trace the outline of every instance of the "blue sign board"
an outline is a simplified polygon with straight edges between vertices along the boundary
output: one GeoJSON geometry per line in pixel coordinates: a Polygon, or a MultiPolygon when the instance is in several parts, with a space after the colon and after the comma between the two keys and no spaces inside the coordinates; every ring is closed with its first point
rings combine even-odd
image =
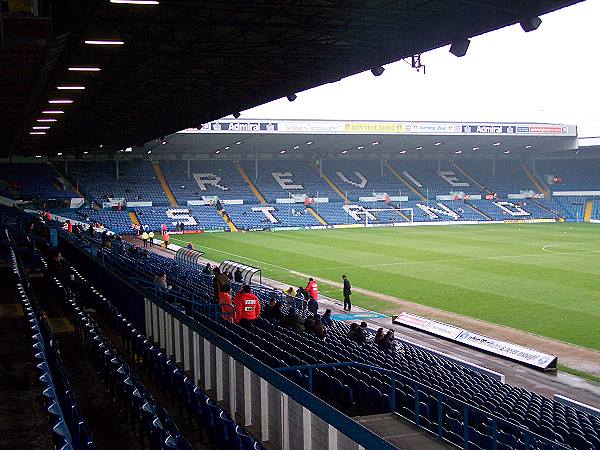
{"type": "Polygon", "coordinates": [[[379,319],[389,317],[379,313],[374,312],[370,312],[364,311],[366,312],[348,313],[342,313],[332,314],[331,318],[335,320],[346,321],[365,321],[371,319],[379,319]]]}

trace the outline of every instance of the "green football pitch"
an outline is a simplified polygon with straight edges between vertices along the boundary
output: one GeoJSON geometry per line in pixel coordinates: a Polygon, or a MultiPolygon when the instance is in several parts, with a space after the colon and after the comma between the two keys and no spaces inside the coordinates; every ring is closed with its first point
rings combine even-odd
{"type": "MultiPolygon", "coordinates": [[[[600,351],[600,226],[591,224],[541,224],[461,226],[417,226],[413,227],[234,233],[212,233],[171,237],[173,243],[184,244],[190,241],[210,259],[216,261],[231,259],[261,268],[264,276],[296,286],[307,284],[306,278],[294,273],[308,274],[339,282],[344,272],[354,286],[440,309],[527,331],[600,351]]],[[[352,303],[388,314],[400,312],[394,303],[355,293],[352,303]]],[[[321,283],[321,292],[338,299],[342,298],[340,290],[321,283]]]]}

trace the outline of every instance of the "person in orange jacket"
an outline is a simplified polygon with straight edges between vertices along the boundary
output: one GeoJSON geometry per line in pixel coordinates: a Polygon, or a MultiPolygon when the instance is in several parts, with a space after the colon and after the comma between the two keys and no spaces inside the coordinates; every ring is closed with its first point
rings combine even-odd
{"type": "Polygon", "coordinates": [[[235,316],[235,322],[243,326],[247,326],[259,317],[260,313],[260,303],[258,297],[252,293],[249,285],[245,284],[242,289],[236,295],[234,300],[236,313],[235,316]]]}
{"type": "Polygon", "coordinates": [[[306,290],[309,294],[314,300],[318,300],[318,286],[316,281],[311,277],[310,279],[309,277],[309,282],[306,288],[306,290]]]}
{"type": "Polygon", "coordinates": [[[231,289],[229,284],[224,284],[221,288],[219,295],[219,302],[221,310],[221,317],[225,320],[232,322],[234,322],[235,316],[235,308],[231,298],[230,291],[231,289]]]}

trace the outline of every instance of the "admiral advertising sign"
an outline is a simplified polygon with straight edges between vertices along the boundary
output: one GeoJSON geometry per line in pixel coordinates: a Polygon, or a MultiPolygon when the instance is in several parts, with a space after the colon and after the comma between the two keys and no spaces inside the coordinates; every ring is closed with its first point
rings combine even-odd
{"type": "Polygon", "coordinates": [[[405,326],[432,334],[471,347],[502,357],[522,363],[543,370],[555,370],[557,367],[558,357],[542,353],[535,350],[468,331],[461,328],[405,312],[393,318],[393,323],[405,326]]]}

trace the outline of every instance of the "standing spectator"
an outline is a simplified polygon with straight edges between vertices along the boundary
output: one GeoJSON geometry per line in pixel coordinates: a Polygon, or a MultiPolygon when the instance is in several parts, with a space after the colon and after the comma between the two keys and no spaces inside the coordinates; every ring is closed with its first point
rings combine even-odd
{"type": "Polygon", "coordinates": [[[326,309],[326,310],[322,317],[321,318],[322,325],[329,327],[329,326],[333,326],[333,323],[331,317],[331,313],[332,313],[331,309],[326,309]]]}
{"type": "Polygon", "coordinates": [[[170,238],[170,236],[167,231],[165,231],[162,236],[163,237],[164,247],[167,248],[169,244],[170,238]]]}
{"type": "Polygon", "coordinates": [[[238,266],[234,274],[234,281],[237,283],[242,283],[243,281],[243,276],[242,272],[238,266]]]}
{"type": "Polygon", "coordinates": [[[218,303],[219,299],[219,295],[223,286],[228,285],[229,287],[229,280],[227,276],[220,271],[219,267],[215,266],[213,270],[213,286],[215,299],[218,303]]]}
{"type": "Polygon", "coordinates": [[[297,297],[306,302],[311,298],[311,297],[307,290],[304,288],[300,286],[297,290],[296,293],[296,297],[297,297]]]}
{"type": "Polygon", "coordinates": [[[161,224],[161,231],[163,236],[164,236],[166,232],[167,234],[167,228],[166,224],[162,223],[164,224],[161,224]]]}
{"type": "Polygon", "coordinates": [[[64,278],[64,267],[65,263],[61,253],[60,250],[56,250],[56,251],[52,259],[52,267],[53,271],[57,276],[59,279],[63,280],[64,278]]]}
{"type": "Polygon", "coordinates": [[[343,276],[342,274],[343,284],[344,308],[344,310],[351,311],[351,306],[352,306],[351,302],[350,297],[352,293],[351,291],[351,287],[350,283],[345,274],[343,276]]]}
{"type": "Polygon", "coordinates": [[[186,246],[187,249],[194,250],[194,247],[192,243],[190,242],[188,242],[186,246]]]}
{"type": "Polygon", "coordinates": [[[235,322],[242,326],[246,327],[255,321],[260,316],[260,303],[258,297],[251,292],[250,286],[246,284],[237,294],[234,301],[235,305],[235,322]]]}
{"type": "Polygon", "coordinates": [[[142,234],[143,247],[146,248],[148,244],[149,235],[148,234],[145,230],[142,234]]]}
{"type": "Polygon", "coordinates": [[[307,285],[306,290],[309,294],[314,300],[318,300],[318,286],[316,282],[311,276],[307,285]]]}
{"type": "Polygon", "coordinates": [[[209,263],[208,262],[204,268],[201,273],[202,275],[206,275],[210,274],[211,270],[211,267],[209,263]]]}
{"type": "Polygon", "coordinates": [[[148,235],[150,246],[153,246],[153,240],[155,235],[153,231],[150,231],[148,234],[148,235]]]}
{"type": "Polygon", "coordinates": [[[160,287],[166,290],[171,289],[171,285],[168,285],[167,280],[166,273],[162,272],[161,273],[154,277],[154,283],[158,285],[160,287]]]}
{"type": "Polygon", "coordinates": [[[219,303],[221,310],[221,317],[225,320],[232,322],[234,322],[235,316],[235,308],[232,301],[230,293],[231,288],[229,284],[224,284],[221,288],[219,294],[219,303]]]}
{"type": "Polygon", "coordinates": [[[317,300],[313,298],[310,298],[308,302],[307,308],[308,310],[313,316],[317,316],[319,306],[317,300]]]}
{"type": "Polygon", "coordinates": [[[384,330],[383,328],[379,328],[374,338],[374,344],[379,345],[382,341],[384,338],[384,330]]]}

